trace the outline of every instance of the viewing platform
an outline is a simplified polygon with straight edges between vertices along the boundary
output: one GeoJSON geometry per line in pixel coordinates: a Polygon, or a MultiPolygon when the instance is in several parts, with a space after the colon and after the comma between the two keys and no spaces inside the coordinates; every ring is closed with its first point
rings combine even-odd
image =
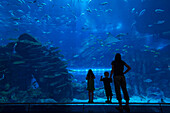
{"type": "MultiPolygon", "coordinates": [[[[0,106],[0,112],[3,113],[24,113],[33,113],[37,112],[50,113],[86,113],[90,112],[88,113],[117,113],[119,112],[115,107],[119,105],[116,103],[109,104],[103,103],[1,103],[0,106]]],[[[170,103],[131,103],[129,104],[130,108],[130,112],[133,113],[154,113],[154,112],[161,113],[170,113],[170,103]]],[[[126,112],[125,110],[122,112],[126,112]]]]}

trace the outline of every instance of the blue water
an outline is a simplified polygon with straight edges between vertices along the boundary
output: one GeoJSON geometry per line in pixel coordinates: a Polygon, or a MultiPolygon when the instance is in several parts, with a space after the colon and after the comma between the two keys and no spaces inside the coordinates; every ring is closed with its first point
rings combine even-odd
{"type": "MultiPolygon", "coordinates": [[[[81,94],[86,96],[81,98],[76,94],[73,93],[74,102],[87,100],[86,82],[85,78],[87,74],[88,69],[92,69],[96,77],[95,82],[95,87],[98,88],[95,92],[102,92],[103,85],[99,80],[105,71],[111,72],[111,63],[114,59],[116,53],[121,53],[123,60],[132,68],[126,76],[128,90],[131,98],[134,98],[132,102],[138,102],[142,101],[147,102],[159,102],[162,98],[166,103],[170,102],[168,98],[170,98],[169,84],[170,80],[169,74],[170,70],[170,55],[169,51],[170,47],[170,15],[169,0],[91,0],[0,0],[0,45],[4,46],[13,41],[11,38],[16,39],[22,34],[26,33],[31,35],[44,45],[51,47],[59,47],[60,52],[64,57],[59,58],[63,61],[67,62],[67,68],[72,75],[73,75],[71,79],[74,84],[78,83],[78,86],[83,83],[81,94]]],[[[96,94],[95,100],[98,101],[97,98],[106,99],[105,95],[96,94]]],[[[14,47],[12,52],[17,53],[14,47]]],[[[112,83],[112,89],[114,93],[114,86],[112,83]]],[[[1,81],[6,79],[4,77],[1,81]]]]}

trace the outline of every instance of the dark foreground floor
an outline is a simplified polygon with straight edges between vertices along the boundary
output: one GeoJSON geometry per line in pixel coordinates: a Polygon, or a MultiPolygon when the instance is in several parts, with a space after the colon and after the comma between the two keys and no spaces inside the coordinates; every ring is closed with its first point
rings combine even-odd
{"type": "MultiPolygon", "coordinates": [[[[114,103],[113,104],[97,103],[92,104],[84,103],[71,103],[69,104],[0,104],[0,111],[1,113],[8,112],[15,113],[13,112],[20,113],[18,112],[27,113],[39,112],[51,113],[71,113],[84,113],[82,112],[88,113],[86,112],[93,113],[111,113],[118,112],[116,113],[120,112],[114,108],[119,105],[114,103]]],[[[134,103],[133,105],[131,102],[130,107],[130,112],[135,113],[133,112],[138,113],[142,112],[149,113],[157,112],[160,113],[170,113],[170,104],[151,104],[145,103],[141,104],[134,103]]],[[[125,112],[127,111],[122,111],[125,112]]]]}

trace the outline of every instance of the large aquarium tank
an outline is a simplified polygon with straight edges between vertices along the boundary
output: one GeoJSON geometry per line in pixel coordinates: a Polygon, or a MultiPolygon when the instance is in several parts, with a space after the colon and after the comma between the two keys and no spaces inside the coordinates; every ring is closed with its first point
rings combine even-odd
{"type": "MultiPolygon", "coordinates": [[[[87,82],[86,78],[88,70],[91,68],[95,76],[94,83],[95,88],[94,93],[94,102],[106,102],[106,97],[103,82],[100,81],[100,77],[104,76],[104,72],[107,71],[110,73],[112,67],[110,63],[114,60],[116,52],[122,54],[122,58],[132,69],[125,75],[127,84],[127,88],[131,103],[170,103],[170,74],[170,15],[169,0],[0,0],[0,103],[63,103],[88,102],[87,82]]],[[[111,83],[113,97],[112,102],[117,102],[114,86],[114,82],[111,83]]]]}

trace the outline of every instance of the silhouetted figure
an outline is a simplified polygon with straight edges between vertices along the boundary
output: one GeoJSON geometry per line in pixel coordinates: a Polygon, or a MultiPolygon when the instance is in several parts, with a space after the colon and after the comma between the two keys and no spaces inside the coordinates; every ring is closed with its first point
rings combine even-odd
{"type": "Polygon", "coordinates": [[[89,69],[86,79],[87,81],[88,79],[87,85],[87,89],[89,92],[89,99],[88,103],[93,103],[93,98],[94,94],[93,91],[95,90],[94,85],[94,81],[95,77],[91,69],[89,69]],[[91,95],[91,96],[90,97],[90,95],[91,95]]]}
{"type": "Polygon", "coordinates": [[[107,77],[109,77],[109,72],[104,72],[105,78],[102,78],[102,75],[100,81],[103,81],[104,83],[105,92],[107,99],[106,103],[111,103],[112,97],[113,96],[110,84],[112,81],[112,79],[107,77]],[[109,99],[110,97],[110,101],[109,99]]]}
{"type": "Polygon", "coordinates": [[[115,87],[116,97],[119,102],[119,107],[117,107],[115,108],[121,111],[123,110],[122,103],[122,99],[120,89],[121,86],[124,96],[125,101],[126,99],[126,106],[124,106],[124,109],[128,111],[129,112],[130,112],[129,103],[129,97],[126,87],[126,82],[124,74],[126,74],[131,68],[130,66],[125,63],[125,62],[121,60],[121,56],[118,52],[115,57],[115,60],[111,62],[112,68],[110,78],[112,78],[112,74],[114,73],[113,79],[114,77],[114,83],[115,87]],[[128,67],[126,68],[128,69],[124,72],[123,73],[124,69],[124,66],[128,67]]]}

